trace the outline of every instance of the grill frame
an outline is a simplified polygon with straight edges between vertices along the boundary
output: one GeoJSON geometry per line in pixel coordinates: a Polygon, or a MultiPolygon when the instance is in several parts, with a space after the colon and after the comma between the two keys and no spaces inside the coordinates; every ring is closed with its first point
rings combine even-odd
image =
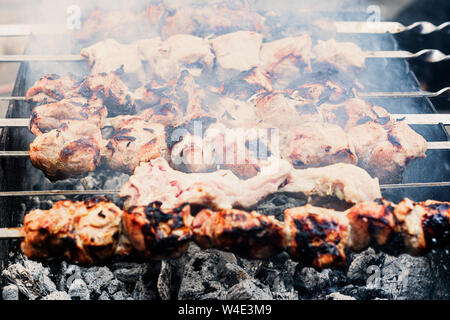
{"type": "MultiPolygon", "coordinates": [[[[428,151],[426,160],[416,159],[413,164],[406,169],[403,178],[403,183],[416,182],[450,181],[450,150],[434,150],[428,151]],[[416,175],[424,172],[423,168],[432,168],[436,171],[431,175],[416,175]],[[433,163],[442,161],[442,166],[435,166],[427,165],[426,162],[430,162],[431,157],[433,163]]],[[[34,181],[45,179],[43,173],[32,166],[29,160],[25,158],[2,158],[0,169],[1,191],[16,190],[34,190],[34,181]],[[31,171],[33,175],[29,175],[31,171]]],[[[384,64],[386,70],[391,64],[395,64],[395,70],[405,70],[404,78],[398,83],[401,87],[388,90],[382,87],[365,86],[367,91],[416,91],[420,89],[420,84],[415,75],[409,67],[409,63],[404,60],[387,61],[387,59],[379,60],[369,65],[362,75],[363,80],[369,82],[370,73],[377,70],[378,64],[384,64]]],[[[50,63],[32,62],[22,62],[19,69],[12,94],[14,96],[24,96],[29,86],[45,73],[51,73],[61,69],[60,65],[50,63]],[[37,73],[37,69],[48,70],[41,74],[37,73]]],[[[373,98],[367,100],[385,107],[390,113],[437,113],[429,98],[400,99],[373,98]],[[396,105],[399,101],[404,101],[403,105],[414,106],[415,110],[396,105]]],[[[428,199],[447,200],[450,193],[450,187],[442,187],[438,188],[428,188],[384,190],[383,195],[389,200],[397,202],[406,196],[418,201],[428,199]]],[[[25,128],[5,128],[1,130],[0,145],[0,150],[27,150],[29,144],[35,137],[25,128]]],[[[12,227],[21,224],[23,217],[23,211],[20,205],[22,200],[16,197],[0,197],[0,227],[12,227]]],[[[363,36],[351,36],[351,40],[367,50],[398,50],[398,45],[393,35],[377,35],[363,36]],[[384,37],[385,39],[382,43],[388,47],[373,47],[375,37],[384,37]]],[[[429,141],[450,141],[450,137],[443,124],[430,125],[412,126],[429,141]]],[[[9,103],[6,118],[28,118],[31,112],[24,101],[16,100],[9,103]]],[[[45,48],[45,38],[32,36],[29,40],[25,53],[36,53],[36,48],[45,48]]],[[[0,241],[0,270],[2,270],[7,262],[10,245],[9,241],[0,241]]],[[[77,62],[64,62],[64,69],[81,76],[85,76],[87,70],[83,70],[77,62]]],[[[335,37],[338,41],[348,41],[348,35],[339,35],[335,37]]],[[[53,54],[67,54],[61,47],[62,52],[49,52],[53,54]]]]}

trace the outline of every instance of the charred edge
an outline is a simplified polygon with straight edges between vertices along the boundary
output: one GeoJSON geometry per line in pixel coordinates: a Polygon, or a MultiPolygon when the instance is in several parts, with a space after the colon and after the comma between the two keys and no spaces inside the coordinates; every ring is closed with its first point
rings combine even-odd
{"type": "Polygon", "coordinates": [[[401,145],[400,141],[394,136],[390,133],[388,133],[388,141],[391,142],[392,145],[396,147],[400,147],[401,145]]]}
{"type": "Polygon", "coordinates": [[[72,155],[79,150],[81,150],[87,147],[87,148],[91,148],[95,150],[97,150],[97,154],[99,152],[99,148],[88,140],[84,139],[80,139],[73,142],[74,145],[69,146],[64,148],[60,151],[60,155],[61,159],[66,160],[68,160],[71,155],[72,155]]]}
{"type": "Polygon", "coordinates": [[[425,235],[426,243],[428,248],[432,248],[444,246],[450,244],[450,223],[449,219],[440,212],[440,210],[448,210],[448,205],[441,205],[445,208],[439,208],[439,213],[431,215],[432,216],[427,215],[423,218],[422,225],[425,235]]]}

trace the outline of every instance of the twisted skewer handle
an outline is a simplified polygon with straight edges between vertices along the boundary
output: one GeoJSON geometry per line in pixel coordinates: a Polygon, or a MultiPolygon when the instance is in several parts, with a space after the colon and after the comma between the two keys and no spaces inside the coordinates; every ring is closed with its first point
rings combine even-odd
{"type": "Polygon", "coordinates": [[[338,33],[368,33],[379,34],[388,33],[395,34],[410,31],[420,34],[424,35],[436,32],[443,32],[450,33],[450,22],[446,22],[441,24],[437,26],[429,22],[425,21],[419,21],[407,26],[397,22],[371,22],[343,21],[333,22],[338,33]]]}

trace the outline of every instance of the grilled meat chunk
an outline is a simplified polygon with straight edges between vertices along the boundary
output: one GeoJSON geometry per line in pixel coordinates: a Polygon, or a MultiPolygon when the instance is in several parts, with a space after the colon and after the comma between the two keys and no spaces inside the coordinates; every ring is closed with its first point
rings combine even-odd
{"type": "Polygon", "coordinates": [[[190,228],[191,221],[190,208],[189,204],[183,204],[171,210],[161,210],[161,202],[153,202],[146,206],[136,207],[124,212],[123,223],[124,232],[128,237],[134,249],[146,257],[154,259],[165,259],[178,258],[187,250],[188,244],[192,236],[192,232],[190,228]]]}
{"type": "Polygon", "coordinates": [[[346,261],[346,256],[345,251],[348,246],[351,231],[348,225],[348,221],[344,215],[329,209],[325,209],[307,205],[303,207],[284,210],[284,246],[287,250],[292,258],[299,261],[305,265],[310,265],[320,269],[330,266],[344,266],[346,261]]]}
{"type": "Polygon", "coordinates": [[[101,99],[95,99],[88,100],[82,97],[73,97],[51,103],[39,105],[33,109],[30,122],[30,129],[33,134],[38,135],[60,127],[63,122],[69,120],[83,120],[94,124],[99,127],[103,127],[103,122],[107,115],[107,110],[101,99]]]}
{"type": "Polygon", "coordinates": [[[343,163],[356,164],[358,159],[353,145],[349,140],[345,132],[339,126],[331,124],[311,122],[299,125],[285,135],[284,143],[282,143],[282,157],[292,163],[294,167],[299,168],[318,167],[330,165],[336,163],[343,163]]]}
{"type": "Polygon", "coordinates": [[[222,73],[226,71],[239,71],[237,72],[247,71],[255,67],[260,65],[260,60],[259,56],[262,43],[262,35],[258,33],[249,31],[239,31],[235,32],[222,35],[210,41],[216,57],[216,65],[220,68],[222,73]]]}
{"type": "Polygon", "coordinates": [[[133,172],[140,162],[147,162],[158,157],[167,157],[167,151],[164,127],[163,125],[142,120],[137,120],[133,121],[129,121],[125,126],[121,126],[119,130],[112,138],[107,140],[102,151],[102,155],[109,167],[115,170],[120,170],[129,173],[133,172]]]}
{"type": "Polygon", "coordinates": [[[21,247],[25,255],[31,259],[63,256],[72,262],[76,262],[84,264],[92,264],[107,260],[116,253],[126,254],[130,250],[124,245],[120,246],[120,226],[122,219],[122,210],[112,203],[102,199],[92,199],[85,201],[76,201],[64,200],[56,202],[50,210],[32,210],[24,217],[24,232],[25,238],[22,242],[21,247]]]}
{"type": "Polygon", "coordinates": [[[113,39],[107,39],[81,50],[81,55],[89,60],[89,66],[92,74],[110,73],[122,68],[124,72],[123,77],[124,81],[130,85],[136,87],[145,82],[146,79],[143,66],[141,61],[141,57],[137,45],[133,44],[121,44],[113,39]]]}
{"type": "Polygon", "coordinates": [[[265,125],[270,126],[283,130],[288,130],[301,124],[307,122],[322,122],[322,116],[314,105],[311,104],[311,101],[299,100],[292,98],[288,94],[280,92],[274,92],[259,96],[255,100],[255,111],[257,116],[265,125]]]}
{"type": "Polygon", "coordinates": [[[260,55],[261,63],[261,67],[272,75],[273,78],[287,83],[294,79],[298,78],[304,68],[311,72],[311,65],[310,65],[312,41],[310,36],[305,34],[297,37],[289,37],[274,41],[265,43],[262,45],[260,55]]]}
{"type": "Polygon", "coordinates": [[[334,67],[336,69],[342,72],[351,73],[362,70],[365,65],[365,57],[363,51],[355,44],[351,42],[338,42],[334,39],[330,39],[326,41],[318,40],[318,44],[313,49],[313,58],[315,64],[320,64],[334,67]]]}
{"type": "Polygon", "coordinates": [[[282,192],[302,193],[308,196],[326,197],[333,196],[350,203],[356,203],[364,201],[372,201],[381,197],[381,193],[377,178],[373,179],[365,170],[356,166],[349,164],[340,163],[320,168],[298,169],[292,170],[284,185],[280,190],[282,192]]]}
{"type": "Polygon", "coordinates": [[[65,98],[69,98],[73,96],[77,96],[77,89],[79,84],[79,80],[73,74],[69,73],[66,76],[62,77],[58,75],[54,74],[45,75],[33,84],[28,90],[26,94],[26,100],[33,105],[45,104],[55,102],[61,100],[65,98]]]}
{"type": "Polygon", "coordinates": [[[391,127],[386,129],[382,125],[372,122],[367,123],[351,128],[348,132],[349,138],[353,142],[359,161],[359,165],[367,170],[370,174],[379,178],[382,183],[395,183],[401,180],[401,176],[404,170],[410,161],[416,158],[425,158],[427,147],[427,141],[406,124],[401,122],[394,123],[391,127]]]}
{"type": "Polygon", "coordinates": [[[82,176],[95,169],[100,163],[100,153],[102,142],[102,135],[99,127],[89,122],[78,120],[72,120],[64,123],[58,128],[42,134],[38,136],[30,145],[30,159],[33,165],[43,171],[48,178],[52,181],[72,177],[82,176]]]}
{"type": "Polygon", "coordinates": [[[355,99],[350,99],[340,104],[322,104],[320,107],[320,111],[323,117],[326,122],[336,124],[342,127],[346,131],[347,131],[356,126],[364,124],[368,122],[374,122],[386,127],[390,126],[393,122],[388,112],[383,107],[375,106],[359,98],[353,98],[355,99]]]}
{"type": "Polygon", "coordinates": [[[230,251],[244,257],[262,259],[268,258],[282,250],[283,246],[283,233],[282,224],[273,217],[265,216],[254,211],[248,212],[234,209],[214,211],[208,209],[204,209],[199,212],[192,221],[192,230],[197,244],[202,248],[215,248],[230,251]]]}
{"type": "Polygon", "coordinates": [[[182,70],[187,69],[192,73],[199,76],[204,70],[211,70],[214,62],[214,56],[207,40],[202,38],[187,34],[178,34],[170,37],[164,41],[158,38],[147,39],[139,40],[135,42],[143,59],[148,65],[148,79],[159,79],[167,81],[177,78],[182,70]]]}
{"type": "Polygon", "coordinates": [[[104,104],[107,108],[110,116],[125,114],[135,114],[135,106],[133,93],[129,89],[121,80],[118,75],[123,71],[119,69],[117,72],[101,73],[92,75],[85,78],[82,82],[79,89],[80,94],[84,97],[91,99],[95,97],[102,99],[104,104]]]}
{"type": "Polygon", "coordinates": [[[349,93],[339,84],[331,81],[327,81],[324,83],[309,83],[303,84],[299,86],[294,86],[292,89],[288,90],[290,96],[294,98],[301,99],[305,99],[309,101],[313,101],[317,105],[321,105],[326,102],[330,103],[337,104],[341,103],[348,99],[349,93]]]}
{"type": "Polygon", "coordinates": [[[246,208],[256,203],[268,195],[277,191],[281,183],[285,180],[292,168],[288,163],[277,159],[269,159],[265,166],[261,168],[262,173],[248,180],[241,180],[228,170],[221,170],[209,173],[193,173],[189,174],[174,170],[169,165],[167,161],[162,158],[158,158],[139,165],[128,181],[122,188],[119,194],[124,200],[125,207],[140,206],[156,201],[162,201],[162,208],[173,208],[182,203],[188,202],[192,205],[228,209],[234,206],[246,208]]]}

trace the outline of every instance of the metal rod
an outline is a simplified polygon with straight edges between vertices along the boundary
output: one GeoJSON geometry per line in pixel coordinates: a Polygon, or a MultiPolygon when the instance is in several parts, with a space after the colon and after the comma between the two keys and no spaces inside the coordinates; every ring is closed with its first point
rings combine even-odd
{"type": "MultiPolygon", "coordinates": [[[[420,124],[427,125],[439,124],[450,125],[450,114],[391,114],[392,118],[398,121],[402,121],[408,124],[420,124]]],[[[27,118],[0,118],[0,127],[28,127],[30,120],[27,118]]],[[[111,118],[107,118],[104,122],[104,127],[111,127],[111,118]]]]}
{"type": "Polygon", "coordinates": [[[385,22],[370,22],[348,21],[336,21],[332,22],[335,28],[338,33],[366,33],[381,34],[388,33],[395,34],[413,30],[414,31],[421,34],[427,34],[440,31],[449,33],[450,29],[450,22],[446,22],[441,24],[437,26],[429,22],[424,21],[416,22],[410,25],[406,26],[400,23],[387,21],[385,22]]]}
{"type": "Polygon", "coordinates": [[[83,56],[79,55],[73,55],[67,54],[69,55],[0,55],[0,62],[25,62],[29,61],[48,62],[65,62],[84,61],[88,61],[83,56]]]}
{"type": "Polygon", "coordinates": [[[33,34],[38,35],[63,35],[71,32],[66,25],[62,24],[0,24],[0,36],[5,37],[28,36],[33,34]]]}
{"type": "Polygon", "coordinates": [[[428,97],[430,98],[437,97],[445,93],[450,92],[450,87],[447,87],[435,92],[423,91],[400,92],[356,92],[356,95],[363,98],[379,97],[392,98],[417,98],[428,97]]]}
{"type": "MultiPolygon", "coordinates": [[[[407,51],[364,51],[363,53],[366,58],[403,58],[401,59],[419,58],[426,62],[432,63],[444,61],[450,59],[450,56],[445,54],[438,50],[432,49],[425,49],[415,53],[407,51]]],[[[0,62],[19,62],[34,61],[57,62],[87,61],[87,59],[80,55],[74,55],[69,54],[65,55],[0,55],[0,62]]]]}
{"type": "Polygon", "coordinates": [[[41,190],[37,191],[4,191],[0,192],[0,197],[26,196],[45,196],[68,195],[114,195],[118,194],[119,190],[41,190]]]}
{"type": "Polygon", "coordinates": [[[414,183],[394,184],[388,184],[380,185],[380,189],[391,189],[412,188],[433,187],[448,187],[450,186],[450,182],[430,182],[426,183],[414,183]]]}
{"type": "MultiPolygon", "coordinates": [[[[428,150],[450,150],[450,141],[437,141],[433,142],[428,142],[427,147],[428,150]]],[[[0,151],[0,158],[24,157],[28,158],[29,156],[29,151],[0,151]]]]}
{"type": "Polygon", "coordinates": [[[23,238],[24,236],[24,234],[22,232],[22,228],[0,228],[0,239],[6,239],[23,238]]]}

